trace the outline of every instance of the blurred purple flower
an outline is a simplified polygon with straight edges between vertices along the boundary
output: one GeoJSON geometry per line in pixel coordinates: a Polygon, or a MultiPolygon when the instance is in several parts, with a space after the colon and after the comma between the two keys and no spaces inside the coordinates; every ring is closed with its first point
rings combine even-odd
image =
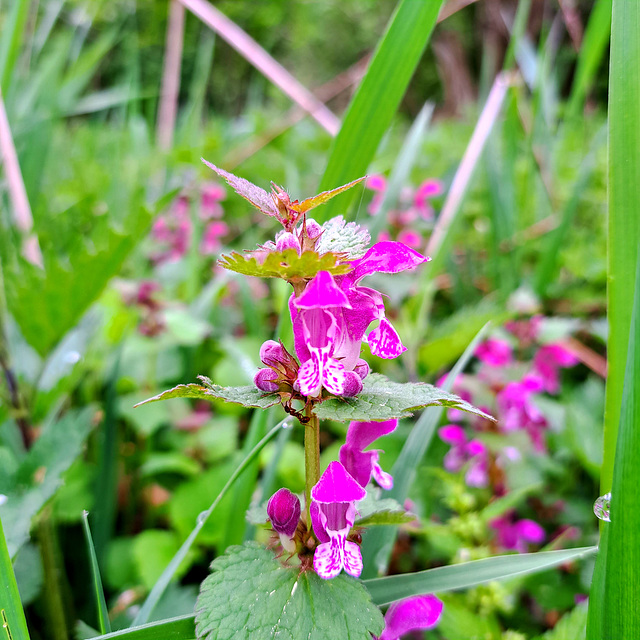
{"type": "Polygon", "coordinates": [[[528,544],[541,544],[545,539],[546,535],[544,530],[539,524],[534,521],[529,519],[515,520],[513,511],[500,518],[495,519],[490,522],[489,526],[496,531],[496,539],[498,546],[505,550],[513,550],[523,553],[528,552],[528,544]]]}
{"type": "Polygon", "coordinates": [[[190,245],[192,233],[192,225],[189,215],[189,199],[185,196],[179,196],[169,212],[158,217],[152,227],[151,234],[154,239],[163,246],[162,250],[151,257],[157,263],[179,260],[187,251],[190,245]]]}
{"type": "Polygon", "coordinates": [[[362,558],[359,546],[347,538],[355,520],[356,511],[355,502],[366,498],[366,491],[346,470],[341,463],[335,461],[330,463],[318,482],[311,491],[312,502],[310,509],[314,533],[321,543],[315,550],[313,563],[314,569],[322,579],[331,579],[337,576],[343,569],[352,576],[359,577],[362,571],[362,558]]]}
{"type": "Polygon", "coordinates": [[[434,216],[434,211],[429,199],[442,195],[444,188],[443,183],[437,179],[432,178],[424,181],[417,189],[414,195],[414,207],[420,216],[424,219],[431,220],[434,216]]]}
{"type": "Polygon", "coordinates": [[[368,177],[365,187],[375,192],[374,196],[368,207],[368,213],[372,215],[377,214],[384,198],[384,194],[387,185],[385,176],[378,173],[368,177]]]}
{"type": "Polygon", "coordinates": [[[223,214],[223,209],[220,203],[226,196],[226,190],[220,185],[216,183],[210,182],[204,184],[201,191],[200,216],[203,220],[208,220],[212,218],[220,218],[223,214]]]}
{"type": "Polygon", "coordinates": [[[398,640],[402,636],[412,631],[427,630],[436,626],[441,617],[444,605],[434,594],[411,597],[391,604],[384,617],[385,627],[379,640],[398,640]]]}
{"type": "Polygon", "coordinates": [[[382,488],[388,490],[393,487],[393,479],[391,475],[383,471],[379,464],[379,450],[363,451],[366,447],[370,446],[375,440],[394,431],[398,422],[396,418],[388,421],[378,422],[364,422],[352,421],[349,425],[346,438],[346,443],[340,448],[340,461],[347,471],[362,487],[366,487],[372,476],[382,488]]]}
{"type": "Polygon", "coordinates": [[[200,250],[203,255],[210,255],[215,253],[220,249],[221,245],[220,239],[227,234],[229,230],[227,224],[221,221],[213,221],[208,224],[203,234],[200,250]]]}
{"type": "Polygon", "coordinates": [[[491,338],[480,344],[475,351],[475,355],[485,364],[492,367],[500,367],[508,365],[513,362],[513,354],[511,346],[507,341],[495,338],[491,338]]]}
{"type": "Polygon", "coordinates": [[[458,472],[468,463],[465,479],[466,484],[471,487],[486,487],[489,481],[488,472],[488,451],[485,445],[477,439],[468,440],[464,429],[460,426],[451,424],[439,429],[438,434],[441,439],[452,447],[444,459],[444,468],[451,472],[458,472]]]}
{"type": "Polygon", "coordinates": [[[534,357],[533,363],[534,369],[541,378],[543,389],[551,394],[557,394],[560,388],[559,369],[574,366],[579,362],[578,358],[560,343],[555,343],[542,346],[534,357]]]}

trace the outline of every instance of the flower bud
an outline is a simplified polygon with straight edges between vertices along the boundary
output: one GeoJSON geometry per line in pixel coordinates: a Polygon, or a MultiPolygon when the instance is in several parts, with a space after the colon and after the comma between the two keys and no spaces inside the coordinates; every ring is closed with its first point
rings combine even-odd
{"type": "Polygon", "coordinates": [[[269,367],[277,367],[285,358],[285,353],[281,344],[273,340],[266,340],[261,347],[259,357],[262,362],[269,367]]]}
{"type": "Polygon", "coordinates": [[[343,395],[347,397],[355,397],[361,392],[363,388],[363,384],[361,378],[355,373],[351,371],[345,372],[344,388],[343,395]]]}
{"type": "Polygon", "coordinates": [[[254,383],[256,387],[262,391],[269,392],[275,392],[279,390],[279,384],[276,382],[278,375],[273,369],[267,368],[262,368],[254,375],[254,383]]]}
{"type": "Polygon", "coordinates": [[[280,488],[269,500],[267,506],[267,513],[273,529],[278,533],[290,537],[294,536],[301,514],[301,507],[299,498],[286,488],[280,488]]]}
{"type": "Polygon", "coordinates": [[[306,221],[306,228],[307,234],[309,238],[313,239],[319,236],[323,232],[323,228],[316,220],[309,218],[306,221]]]}
{"type": "Polygon", "coordinates": [[[300,246],[299,242],[294,233],[288,232],[279,233],[276,238],[276,247],[277,251],[283,251],[287,249],[295,249],[299,255],[300,253],[300,246]]]}
{"type": "Polygon", "coordinates": [[[366,378],[370,371],[369,364],[363,359],[359,359],[356,363],[354,368],[354,372],[363,380],[366,378]]]}

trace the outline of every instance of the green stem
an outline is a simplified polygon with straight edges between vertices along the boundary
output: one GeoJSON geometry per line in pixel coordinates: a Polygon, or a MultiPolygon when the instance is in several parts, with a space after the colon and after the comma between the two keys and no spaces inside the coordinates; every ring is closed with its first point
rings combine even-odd
{"type": "Polygon", "coordinates": [[[319,418],[308,410],[307,415],[310,419],[305,428],[305,492],[306,504],[307,526],[311,530],[310,506],[311,502],[311,490],[319,480],[320,474],[319,427],[319,418]]]}

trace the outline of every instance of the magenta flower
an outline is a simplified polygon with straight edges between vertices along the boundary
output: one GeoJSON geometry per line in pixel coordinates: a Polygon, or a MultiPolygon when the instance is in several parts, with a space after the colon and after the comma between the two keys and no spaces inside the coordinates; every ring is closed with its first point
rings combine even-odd
{"type": "Polygon", "coordinates": [[[506,385],[497,395],[497,403],[500,414],[500,424],[505,431],[511,431],[523,429],[528,432],[536,449],[540,451],[544,450],[545,446],[543,434],[548,425],[544,416],[534,403],[532,397],[535,393],[540,393],[543,389],[543,381],[536,375],[526,375],[521,382],[512,382],[506,385]]]}
{"type": "Polygon", "coordinates": [[[444,468],[451,472],[457,472],[468,464],[465,480],[466,484],[471,487],[486,487],[489,481],[488,472],[488,452],[486,446],[478,440],[473,439],[468,441],[464,429],[457,425],[452,424],[439,429],[438,434],[441,440],[452,446],[450,450],[444,457],[444,468]]]}
{"type": "Polygon", "coordinates": [[[393,486],[393,479],[391,475],[383,471],[379,464],[379,450],[363,451],[366,447],[370,446],[375,440],[394,431],[398,423],[397,418],[382,422],[364,422],[352,421],[349,425],[346,438],[346,443],[340,448],[340,461],[347,471],[362,487],[366,487],[372,476],[383,489],[390,490],[393,486]]]}
{"type": "Polygon", "coordinates": [[[210,255],[215,253],[220,249],[221,245],[220,239],[227,234],[229,230],[227,224],[221,221],[213,221],[208,224],[203,234],[200,250],[203,255],[210,255]]]}
{"type": "Polygon", "coordinates": [[[305,290],[298,298],[292,295],[289,304],[293,325],[295,349],[301,364],[297,384],[302,395],[317,397],[323,387],[335,395],[356,395],[362,389],[360,349],[369,325],[376,320],[380,322],[366,337],[372,353],[381,358],[395,358],[406,350],[394,328],[386,318],[383,297],[378,291],[358,285],[363,278],[374,273],[396,273],[415,267],[428,259],[399,242],[379,242],[368,250],[364,256],[350,262],[354,270],[335,278],[329,272],[320,272],[310,281],[305,290]]]}
{"type": "Polygon", "coordinates": [[[534,358],[533,365],[536,372],[540,377],[542,381],[543,389],[551,394],[558,393],[560,386],[559,369],[574,366],[579,362],[578,358],[560,343],[556,343],[543,346],[539,349],[534,358]]]}
{"type": "Polygon", "coordinates": [[[429,594],[411,597],[391,604],[384,617],[385,627],[379,640],[398,640],[402,636],[412,631],[426,630],[435,627],[439,621],[444,607],[443,603],[434,595],[429,594]]]}
{"type": "Polygon", "coordinates": [[[212,182],[204,184],[201,191],[201,196],[200,217],[205,220],[208,220],[212,218],[220,218],[223,213],[223,209],[220,203],[226,196],[226,190],[220,185],[212,182]]]}
{"type": "Polygon", "coordinates": [[[298,368],[298,364],[294,357],[286,350],[282,344],[273,340],[267,340],[262,345],[260,351],[260,359],[266,367],[258,370],[254,377],[254,384],[261,390],[267,392],[275,392],[282,390],[290,392],[297,376],[298,368]]]}
{"type": "Polygon", "coordinates": [[[544,529],[537,523],[529,519],[515,520],[513,512],[502,517],[492,520],[488,525],[496,531],[496,540],[498,545],[505,550],[513,550],[523,553],[528,551],[528,544],[541,544],[544,540],[546,536],[544,529]]]}
{"type": "Polygon", "coordinates": [[[273,529],[279,534],[282,545],[286,550],[291,552],[295,551],[295,544],[292,539],[296,531],[300,519],[301,511],[301,507],[299,498],[289,490],[285,488],[281,488],[270,498],[267,504],[267,513],[273,529]]]}
{"type": "Polygon", "coordinates": [[[347,538],[355,520],[356,511],[355,502],[366,498],[366,492],[338,461],[330,463],[318,482],[311,491],[312,502],[310,509],[314,533],[321,543],[315,550],[313,563],[314,569],[322,579],[331,579],[337,576],[343,569],[352,576],[359,577],[363,568],[361,552],[359,546],[347,538]]]}
{"type": "Polygon", "coordinates": [[[153,255],[152,259],[156,262],[175,261],[182,257],[188,250],[191,241],[192,231],[192,224],[189,215],[189,199],[185,196],[180,196],[175,202],[171,211],[158,217],[153,224],[151,232],[152,237],[163,246],[161,251],[153,255]]]}
{"type": "Polygon", "coordinates": [[[475,351],[475,355],[485,364],[492,367],[500,367],[510,365],[513,361],[513,354],[511,346],[507,341],[499,339],[491,338],[480,344],[475,351]]]}
{"type": "Polygon", "coordinates": [[[374,174],[376,175],[369,176],[366,182],[366,187],[376,193],[368,207],[368,213],[372,215],[377,214],[384,198],[384,193],[386,189],[386,178],[380,174],[374,174]]]}
{"type": "Polygon", "coordinates": [[[408,229],[406,229],[401,231],[398,235],[398,241],[399,241],[408,246],[415,249],[419,248],[423,244],[422,236],[418,232],[408,229]]]}
{"type": "Polygon", "coordinates": [[[444,189],[444,185],[440,180],[434,179],[428,179],[419,186],[414,195],[414,207],[422,218],[429,220],[433,218],[434,211],[429,199],[442,195],[444,189]]]}

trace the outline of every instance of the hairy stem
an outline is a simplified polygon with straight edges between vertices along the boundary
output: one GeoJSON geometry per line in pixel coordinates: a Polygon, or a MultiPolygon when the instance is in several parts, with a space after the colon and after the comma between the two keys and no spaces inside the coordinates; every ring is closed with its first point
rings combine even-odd
{"type": "Polygon", "coordinates": [[[320,476],[319,427],[319,420],[316,415],[307,410],[306,414],[309,418],[309,422],[305,426],[305,490],[307,525],[311,530],[310,506],[311,502],[311,490],[318,481],[320,476]]]}

